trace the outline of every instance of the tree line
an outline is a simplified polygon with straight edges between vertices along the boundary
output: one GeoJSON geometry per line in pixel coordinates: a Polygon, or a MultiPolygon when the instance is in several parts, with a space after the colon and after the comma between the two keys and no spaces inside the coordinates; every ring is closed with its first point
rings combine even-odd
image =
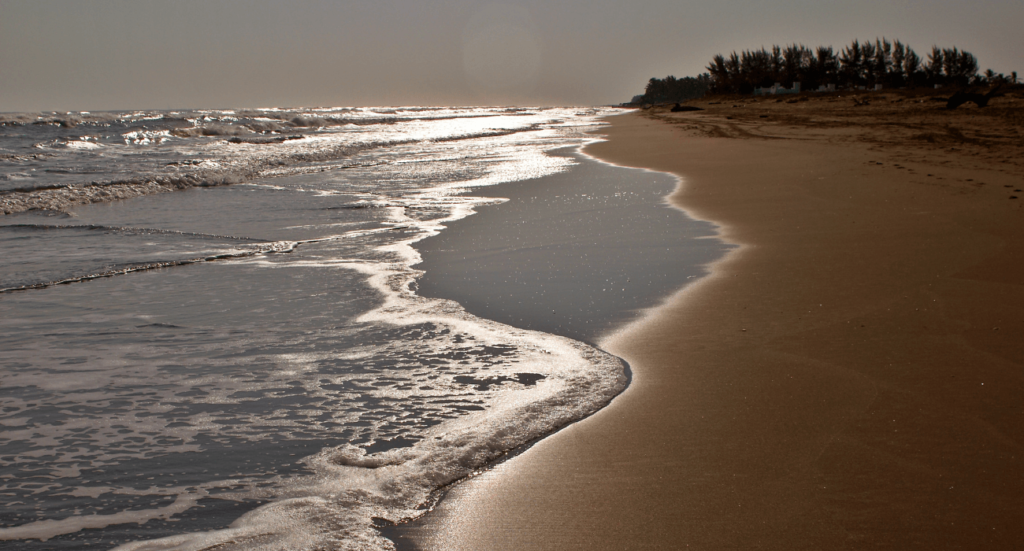
{"type": "Polygon", "coordinates": [[[705,73],[696,77],[649,79],[644,95],[633,98],[633,103],[652,103],[675,102],[698,98],[709,92],[749,94],[759,87],[769,87],[778,82],[788,88],[800,81],[802,90],[815,90],[824,85],[833,85],[838,89],[872,88],[879,84],[886,88],[986,85],[1017,82],[1016,71],[1008,77],[989,70],[979,75],[978,59],[970,52],[956,48],[933,47],[926,59],[922,59],[911,47],[898,40],[893,41],[883,38],[873,42],[856,40],[837,53],[831,46],[820,46],[814,49],[795,44],[732,53],[727,57],[721,54],[714,56],[705,73]]]}
{"type": "Polygon", "coordinates": [[[739,54],[734,52],[727,57],[720,54],[715,56],[707,67],[711,77],[711,91],[722,93],[751,93],[757,87],[766,87],[778,82],[788,87],[799,81],[803,90],[813,90],[822,85],[834,85],[839,88],[873,87],[877,85],[892,88],[942,85],[960,87],[1008,82],[1012,80],[990,70],[980,76],[978,59],[968,51],[957,48],[940,48],[934,45],[927,59],[922,59],[911,47],[898,40],[892,42],[884,38],[862,42],[856,40],[839,52],[835,52],[831,46],[820,46],[812,50],[803,45],[773,46],[771,50],[746,50],[739,54]]]}
{"type": "Polygon", "coordinates": [[[708,92],[712,85],[711,76],[705,73],[694,77],[686,77],[678,79],[673,76],[668,76],[663,79],[651,78],[646,87],[644,95],[633,97],[632,103],[668,103],[679,102],[702,97],[708,92]]]}

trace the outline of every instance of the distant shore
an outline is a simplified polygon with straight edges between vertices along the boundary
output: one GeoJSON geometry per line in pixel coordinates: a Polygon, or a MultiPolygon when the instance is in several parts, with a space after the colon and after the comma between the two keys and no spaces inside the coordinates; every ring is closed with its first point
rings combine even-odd
{"type": "Polygon", "coordinates": [[[674,113],[659,109],[609,118],[608,141],[588,146],[587,152],[614,163],[674,173],[684,178],[684,186],[670,199],[698,219],[719,223],[723,240],[741,246],[712,266],[712,275],[680,292],[646,318],[600,344],[627,360],[635,372],[632,385],[606,409],[544,440],[521,455],[456,487],[416,532],[423,549],[698,549],[1015,548],[1024,537],[1018,514],[1024,505],[1024,408],[1024,208],[1024,152],[1018,136],[1023,98],[1006,97],[984,110],[969,107],[947,112],[930,99],[895,93],[853,98],[831,95],[693,102],[705,111],[674,113]]]}

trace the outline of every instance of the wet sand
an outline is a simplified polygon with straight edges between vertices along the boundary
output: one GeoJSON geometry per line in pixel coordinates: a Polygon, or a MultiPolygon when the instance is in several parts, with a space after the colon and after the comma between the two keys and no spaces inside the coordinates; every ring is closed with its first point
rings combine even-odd
{"type": "Polygon", "coordinates": [[[424,260],[415,267],[425,272],[417,281],[417,294],[454,300],[475,315],[517,327],[548,332],[592,344],[641,315],[639,310],[657,305],[678,288],[707,274],[706,264],[721,257],[728,248],[714,238],[715,228],[711,223],[693,221],[664,200],[678,186],[678,179],[668,174],[608,165],[569,149],[554,153],[575,159],[578,164],[565,173],[471,190],[470,196],[507,198],[507,202],[479,207],[478,214],[447,224],[446,230],[414,245],[424,260]]]}
{"type": "MultiPolygon", "coordinates": [[[[1016,548],[1024,537],[1024,344],[1024,213],[1020,191],[1024,178],[1014,147],[970,134],[998,131],[970,112],[956,113],[961,140],[950,153],[944,137],[909,145],[896,134],[888,142],[858,125],[827,124],[814,127],[796,118],[769,125],[758,115],[733,116],[711,111],[694,114],[631,114],[613,118],[606,142],[588,147],[588,152],[615,163],[672,172],[686,180],[671,200],[697,218],[719,223],[722,239],[741,246],[713,266],[711,275],[686,288],[646,318],[601,343],[633,368],[633,384],[604,410],[544,440],[518,456],[456,487],[411,535],[424,549],[893,549],[1016,548]]],[[[954,127],[947,119],[927,123],[938,129],[954,127]]],[[[897,120],[891,132],[908,131],[897,120]]]]}

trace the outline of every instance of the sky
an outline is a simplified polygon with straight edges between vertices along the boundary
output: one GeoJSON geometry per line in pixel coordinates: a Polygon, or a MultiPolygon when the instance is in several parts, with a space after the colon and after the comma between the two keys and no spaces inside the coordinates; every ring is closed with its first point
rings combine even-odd
{"type": "Polygon", "coordinates": [[[621,103],[640,93],[650,77],[698,75],[715,54],[792,43],[840,48],[855,39],[897,38],[912,46],[923,58],[933,45],[963,48],[977,55],[982,69],[1024,73],[1024,3],[1020,0],[744,0],[520,0],[498,3],[469,0],[172,0],[0,0],[0,112],[207,108],[418,105],[601,105],[621,103]]]}

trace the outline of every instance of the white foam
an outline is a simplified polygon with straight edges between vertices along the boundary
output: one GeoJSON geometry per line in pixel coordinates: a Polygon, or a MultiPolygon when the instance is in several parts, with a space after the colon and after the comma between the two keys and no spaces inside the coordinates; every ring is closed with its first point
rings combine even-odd
{"type": "Polygon", "coordinates": [[[103,147],[102,145],[91,141],[87,141],[83,139],[84,140],[71,140],[64,142],[64,146],[69,148],[76,149],[99,149],[103,147]]]}
{"type": "Polygon", "coordinates": [[[165,507],[153,509],[124,511],[108,515],[91,515],[73,516],[60,520],[44,520],[7,528],[0,528],[0,541],[7,540],[36,539],[44,541],[59,535],[77,532],[86,529],[96,529],[118,524],[135,523],[141,524],[156,519],[167,519],[174,515],[179,514],[191,508],[206,494],[202,493],[179,494],[173,503],[165,507]]]}

